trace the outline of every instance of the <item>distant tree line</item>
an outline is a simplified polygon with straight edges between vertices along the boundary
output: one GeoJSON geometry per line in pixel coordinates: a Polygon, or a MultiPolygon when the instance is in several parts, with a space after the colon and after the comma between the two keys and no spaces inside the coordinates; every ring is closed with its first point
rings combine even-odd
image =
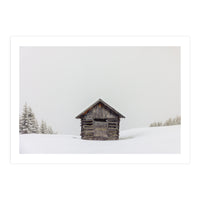
{"type": "Polygon", "coordinates": [[[37,134],[56,134],[51,127],[52,126],[47,126],[46,122],[42,120],[40,125],[39,125],[34,113],[33,112],[30,106],[26,105],[28,104],[26,102],[23,108],[23,111],[19,118],[19,133],[22,134],[36,133],[37,134]]]}
{"type": "Polygon", "coordinates": [[[170,118],[163,123],[164,122],[154,122],[150,124],[150,127],[167,126],[178,125],[182,124],[181,123],[181,118],[182,117],[178,116],[174,118],[170,118]]]}

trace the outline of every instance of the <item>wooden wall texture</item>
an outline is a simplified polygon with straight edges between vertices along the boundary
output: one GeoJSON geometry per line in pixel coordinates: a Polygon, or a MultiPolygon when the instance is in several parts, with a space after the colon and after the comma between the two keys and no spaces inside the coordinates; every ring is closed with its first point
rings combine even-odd
{"type": "Polygon", "coordinates": [[[120,120],[119,116],[105,106],[103,104],[99,103],[86,113],[81,119],[81,135],[82,139],[95,140],[115,140],[119,139],[119,124],[120,120]]]}

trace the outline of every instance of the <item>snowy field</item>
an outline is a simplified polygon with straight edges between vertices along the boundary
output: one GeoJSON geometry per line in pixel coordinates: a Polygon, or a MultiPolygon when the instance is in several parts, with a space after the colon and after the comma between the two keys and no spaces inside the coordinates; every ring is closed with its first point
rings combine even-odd
{"type": "Polygon", "coordinates": [[[180,153],[180,126],[169,126],[165,127],[160,127],[142,128],[132,129],[120,132],[120,140],[108,141],[82,140],[81,140],[80,136],[70,135],[54,135],[32,134],[28,134],[20,135],[20,153],[27,154],[66,154],[70,153],[75,154],[75,153],[79,154],[83,153],[88,154],[102,153],[103,154],[121,154],[142,153],[146,154],[151,153],[157,154],[172,153],[180,153]]]}

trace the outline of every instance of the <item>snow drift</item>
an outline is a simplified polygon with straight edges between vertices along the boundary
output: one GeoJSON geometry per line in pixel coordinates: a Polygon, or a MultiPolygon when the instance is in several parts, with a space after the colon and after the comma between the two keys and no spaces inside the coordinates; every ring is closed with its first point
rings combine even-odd
{"type": "Polygon", "coordinates": [[[156,127],[146,128],[142,128],[132,129],[120,132],[120,139],[118,140],[107,141],[85,140],[81,140],[80,136],[72,135],[56,135],[34,134],[26,134],[20,135],[20,147],[19,151],[23,154],[67,154],[93,154],[97,153],[106,154],[127,154],[138,153],[151,154],[176,153],[180,153],[180,125],[176,126],[156,127]]]}

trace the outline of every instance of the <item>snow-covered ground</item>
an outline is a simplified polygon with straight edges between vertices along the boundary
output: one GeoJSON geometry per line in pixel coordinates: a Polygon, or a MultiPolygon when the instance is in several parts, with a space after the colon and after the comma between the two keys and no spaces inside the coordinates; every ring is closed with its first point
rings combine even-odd
{"type": "Polygon", "coordinates": [[[169,126],[165,127],[160,127],[142,128],[132,129],[120,132],[120,140],[108,141],[85,140],[81,140],[80,136],[70,135],[54,135],[32,134],[28,134],[20,135],[20,153],[30,154],[51,154],[80,153],[91,153],[89,154],[97,153],[107,154],[106,153],[112,154],[117,153],[115,154],[144,153],[154,153],[158,154],[163,153],[180,153],[180,126],[169,126]]]}

